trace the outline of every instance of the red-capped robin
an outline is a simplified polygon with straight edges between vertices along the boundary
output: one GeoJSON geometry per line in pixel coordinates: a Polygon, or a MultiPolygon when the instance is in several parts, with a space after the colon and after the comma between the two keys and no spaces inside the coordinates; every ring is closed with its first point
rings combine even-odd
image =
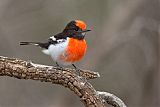
{"type": "Polygon", "coordinates": [[[44,50],[41,51],[46,54],[51,56],[56,63],[58,67],[59,65],[58,63],[65,65],[74,65],[72,66],[76,69],[78,68],[73,64],[76,62],[80,60],[84,55],[86,51],[87,47],[87,46],[86,42],[84,38],[85,38],[86,32],[91,31],[86,29],[86,23],[80,20],[74,20],[70,22],[69,22],[65,28],[62,32],[50,37],[47,42],[42,43],[40,42],[20,42],[20,45],[35,45],[40,47],[44,50]]]}

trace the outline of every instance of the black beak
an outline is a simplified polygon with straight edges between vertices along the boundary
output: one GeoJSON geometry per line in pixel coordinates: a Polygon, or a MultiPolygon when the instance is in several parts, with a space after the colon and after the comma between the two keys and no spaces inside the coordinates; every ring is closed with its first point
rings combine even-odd
{"type": "Polygon", "coordinates": [[[87,29],[85,30],[82,30],[82,32],[88,32],[92,30],[87,29]]]}
{"type": "Polygon", "coordinates": [[[86,30],[78,31],[80,33],[88,32],[92,30],[90,30],[84,29],[86,30]]]}

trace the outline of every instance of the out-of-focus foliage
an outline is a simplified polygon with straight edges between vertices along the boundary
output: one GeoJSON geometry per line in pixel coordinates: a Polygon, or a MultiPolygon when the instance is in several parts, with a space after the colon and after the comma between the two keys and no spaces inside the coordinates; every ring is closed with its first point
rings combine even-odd
{"type": "MultiPolygon", "coordinates": [[[[27,60],[31,60],[34,62],[44,64],[53,65],[54,63],[49,56],[43,55],[37,47],[23,47],[19,46],[19,41],[40,41],[47,40],[48,37],[61,31],[68,22],[75,19],[79,19],[83,20],[88,24],[88,28],[92,29],[92,32],[89,32],[86,37],[88,44],[88,49],[86,55],[82,61],[77,64],[80,68],[89,69],[97,71],[101,74],[101,78],[90,81],[97,90],[106,91],[113,93],[119,97],[130,107],[160,107],[160,86],[158,82],[160,81],[159,49],[160,21],[160,16],[159,12],[160,8],[160,1],[156,0],[0,0],[0,55],[14,57],[16,57],[27,60]]],[[[83,106],[79,101],[79,99],[71,92],[62,87],[56,86],[51,84],[32,81],[19,80],[6,77],[0,77],[0,106],[7,107],[79,107],[83,106]]]]}

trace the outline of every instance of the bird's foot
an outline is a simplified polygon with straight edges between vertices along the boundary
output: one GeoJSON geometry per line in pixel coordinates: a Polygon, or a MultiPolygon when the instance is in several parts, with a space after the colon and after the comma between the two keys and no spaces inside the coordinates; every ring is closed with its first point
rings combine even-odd
{"type": "Polygon", "coordinates": [[[64,70],[64,68],[60,66],[57,66],[58,70],[64,70]]]}
{"type": "Polygon", "coordinates": [[[59,70],[63,70],[65,68],[61,67],[56,61],[56,66],[59,70]]]}
{"type": "Polygon", "coordinates": [[[76,71],[76,73],[79,77],[80,75],[81,69],[77,68],[75,69],[76,71]]]}
{"type": "Polygon", "coordinates": [[[81,74],[82,70],[78,68],[75,68],[76,72],[76,73],[78,76],[78,77],[82,82],[80,83],[83,83],[84,86],[87,82],[87,79],[86,78],[81,76],[81,74]]]}
{"type": "Polygon", "coordinates": [[[80,76],[81,69],[77,68],[73,63],[72,65],[76,71],[76,74],[80,76]]]}

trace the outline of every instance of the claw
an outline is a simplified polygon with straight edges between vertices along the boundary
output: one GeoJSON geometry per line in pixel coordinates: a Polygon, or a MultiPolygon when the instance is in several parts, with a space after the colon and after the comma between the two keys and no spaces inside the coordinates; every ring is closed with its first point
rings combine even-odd
{"type": "Polygon", "coordinates": [[[62,68],[58,63],[57,61],[56,64],[56,65],[59,70],[63,70],[63,66],[62,68]]]}
{"type": "Polygon", "coordinates": [[[76,70],[76,74],[80,76],[81,69],[77,68],[73,63],[72,65],[75,69],[76,70]]]}

